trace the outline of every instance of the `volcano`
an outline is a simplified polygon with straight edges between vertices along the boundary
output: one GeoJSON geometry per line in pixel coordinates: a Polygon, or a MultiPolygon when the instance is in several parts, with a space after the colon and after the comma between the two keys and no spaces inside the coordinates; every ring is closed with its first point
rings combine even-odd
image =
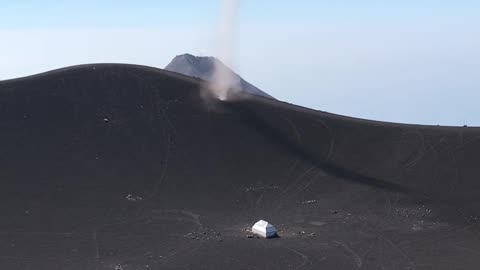
{"type": "Polygon", "coordinates": [[[69,269],[74,270],[153,269],[476,269],[480,264],[479,248],[480,214],[480,128],[409,125],[362,120],[304,108],[261,96],[244,93],[244,98],[222,101],[204,99],[205,81],[163,70],[141,66],[113,64],[96,64],[71,67],[23,78],[0,82],[0,269],[69,269]],[[269,239],[251,237],[248,229],[261,218],[274,224],[279,237],[269,239]]]}
{"type": "Polygon", "coordinates": [[[175,57],[165,68],[165,70],[175,72],[210,82],[214,82],[215,74],[226,74],[236,90],[251,94],[274,99],[274,98],[246,81],[215,57],[200,57],[189,54],[183,54],[175,57]]]}

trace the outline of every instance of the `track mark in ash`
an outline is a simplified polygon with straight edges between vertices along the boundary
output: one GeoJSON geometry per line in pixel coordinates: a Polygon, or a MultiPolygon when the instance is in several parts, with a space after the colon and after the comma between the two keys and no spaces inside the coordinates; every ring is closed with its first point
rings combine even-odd
{"type": "Polygon", "coordinates": [[[285,204],[288,200],[288,199],[297,194],[299,189],[301,190],[301,187],[304,186],[308,187],[312,183],[314,178],[309,177],[309,175],[314,174],[319,169],[312,165],[306,168],[302,174],[300,174],[276,196],[273,200],[277,205],[275,208],[274,212],[280,211],[285,204]],[[306,183],[302,185],[305,181],[306,183]]]}
{"type": "Polygon", "coordinates": [[[454,151],[453,150],[449,152],[450,155],[452,160],[452,164],[451,166],[453,169],[455,173],[455,177],[451,183],[450,184],[450,189],[449,194],[453,194],[453,193],[455,190],[460,181],[459,173],[460,175],[458,164],[456,155],[454,151]]]}
{"type": "Polygon", "coordinates": [[[298,141],[301,145],[302,142],[301,137],[301,135],[298,129],[294,123],[292,122],[290,118],[286,117],[284,118],[287,122],[292,128],[296,136],[298,141]]]}
{"type": "Polygon", "coordinates": [[[68,237],[72,236],[74,234],[70,232],[26,232],[4,231],[0,231],[0,235],[18,235],[31,236],[35,235],[46,236],[68,237]]]}
{"type": "Polygon", "coordinates": [[[351,254],[351,256],[356,266],[355,270],[356,270],[360,269],[363,263],[362,258],[352,249],[349,246],[342,242],[338,241],[334,241],[334,243],[338,245],[344,249],[346,251],[351,254]]]}
{"type": "Polygon", "coordinates": [[[310,166],[304,170],[304,172],[300,174],[292,181],[287,185],[285,189],[281,191],[279,195],[280,197],[280,199],[282,199],[289,194],[290,190],[297,188],[299,184],[303,182],[304,180],[308,175],[316,170],[316,167],[312,165],[310,166]]]}
{"type": "Polygon", "coordinates": [[[315,119],[316,122],[321,124],[328,132],[330,136],[330,138],[329,149],[325,159],[326,162],[330,161],[333,155],[335,147],[335,137],[333,132],[329,125],[328,125],[323,121],[319,119],[315,119]]]}
{"type": "MultiPolygon", "coordinates": [[[[164,162],[161,174],[159,178],[155,184],[154,184],[151,195],[148,197],[152,198],[155,197],[158,193],[160,189],[161,186],[164,182],[167,177],[167,174],[169,162],[171,151],[171,146],[172,140],[171,136],[165,128],[163,130],[163,136],[165,144],[165,153],[164,162]]],[[[165,121],[169,121],[167,115],[163,114],[165,121]]]]}
{"type": "Polygon", "coordinates": [[[394,249],[398,251],[396,252],[401,255],[407,262],[409,268],[407,269],[415,269],[416,267],[416,265],[414,261],[408,256],[404,250],[403,250],[396,244],[388,238],[384,236],[380,236],[380,239],[384,240],[384,241],[394,249]]]}
{"type": "Polygon", "coordinates": [[[294,268],[296,270],[302,269],[302,268],[306,266],[309,261],[310,261],[307,255],[296,250],[291,248],[287,248],[291,251],[298,255],[302,258],[302,261],[300,265],[294,268]]]}
{"type": "Polygon", "coordinates": [[[92,233],[92,238],[94,246],[94,252],[95,270],[98,269],[99,261],[100,257],[98,241],[97,236],[97,231],[95,228],[92,233]]]}
{"type": "Polygon", "coordinates": [[[480,256],[480,250],[471,249],[471,248],[464,247],[454,244],[451,245],[451,246],[458,250],[464,251],[470,253],[474,254],[478,256],[480,256]]]}
{"type": "Polygon", "coordinates": [[[426,144],[425,137],[422,132],[416,129],[407,132],[403,132],[401,136],[401,143],[398,145],[402,145],[401,149],[402,147],[403,149],[403,144],[409,145],[408,144],[408,142],[412,140],[412,139],[407,138],[407,136],[412,135],[414,136],[418,139],[419,143],[419,147],[418,147],[412,152],[408,154],[405,158],[403,166],[408,169],[413,167],[417,165],[423,157],[426,152],[427,152],[426,148],[426,144]]]}
{"type": "MultiPolygon", "coordinates": [[[[163,215],[166,214],[171,214],[182,215],[187,217],[189,218],[180,218],[181,220],[185,220],[193,223],[199,227],[203,229],[203,225],[200,221],[200,215],[190,211],[178,209],[168,209],[166,210],[154,210],[153,212],[163,215]]],[[[169,218],[161,217],[157,217],[156,218],[163,219],[167,219],[169,218]]]]}

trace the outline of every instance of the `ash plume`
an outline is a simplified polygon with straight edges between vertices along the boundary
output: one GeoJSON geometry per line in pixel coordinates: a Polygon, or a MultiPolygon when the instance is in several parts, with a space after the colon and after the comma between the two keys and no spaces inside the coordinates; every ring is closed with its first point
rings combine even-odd
{"type": "MultiPolygon", "coordinates": [[[[239,4],[239,0],[221,0],[220,17],[217,40],[216,49],[217,58],[221,59],[227,66],[233,66],[233,59],[234,41],[239,4]]],[[[209,87],[213,95],[221,100],[226,100],[230,91],[233,89],[237,89],[240,82],[238,80],[233,73],[228,71],[220,66],[222,64],[218,61],[215,61],[214,71],[211,82],[209,87]]]]}

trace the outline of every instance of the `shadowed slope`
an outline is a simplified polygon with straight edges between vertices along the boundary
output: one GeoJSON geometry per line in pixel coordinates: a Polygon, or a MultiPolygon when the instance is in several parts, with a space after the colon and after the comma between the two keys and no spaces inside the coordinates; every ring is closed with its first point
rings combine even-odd
{"type": "Polygon", "coordinates": [[[0,190],[2,199],[0,225],[0,269],[114,269],[116,265],[126,269],[364,269],[474,269],[478,263],[478,216],[480,209],[480,184],[477,180],[480,130],[473,128],[438,127],[393,124],[354,119],[306,109],[262,97],[250,96],[227,102],[205,101],[201,96],[202,82],[169,72],[140,66],[104,64],[73,67],[21,79],[0,82],[0,190]],[[275,225],[281,237],[270,241],[246,238],[244,229],[263,218],[275,225]]]}

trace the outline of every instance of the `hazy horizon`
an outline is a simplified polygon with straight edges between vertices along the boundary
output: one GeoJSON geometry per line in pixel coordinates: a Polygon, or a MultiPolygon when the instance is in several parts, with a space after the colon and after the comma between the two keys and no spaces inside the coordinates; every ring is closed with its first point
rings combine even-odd
{"type": "MultiPolygon", "coordinates": [[[[400,3],[380,3],[372,1],[298,1],[294,4],[263,0],[261,4],[251,0],[240,1],[238,25],[235,29],[232,68],[253,85],[281,100],[307,107],[355,117],[403,123],[454,125],[480,125],[480,107],[475,103],[480,97],[480,80],[478,74],[480,67],[480,4],[472,1],[456,1],[437,3],[433,1],[404,1],[400,3]]],[[[106,62],[139,64],[163,68],[177,55],[187,53],[196,55],[217,56],[215,46],[219,1],[199,1],[187,0],[165,3],[145,0],[134,3],[107,1],[98,4],[94,1],[88,0],[81,2],[25,1],[21,3],[6,1],[0,11],[0,35],[4,41],[0,45],[0,80],[24,76],[62,67],[80,64],[106,62]]]]}

